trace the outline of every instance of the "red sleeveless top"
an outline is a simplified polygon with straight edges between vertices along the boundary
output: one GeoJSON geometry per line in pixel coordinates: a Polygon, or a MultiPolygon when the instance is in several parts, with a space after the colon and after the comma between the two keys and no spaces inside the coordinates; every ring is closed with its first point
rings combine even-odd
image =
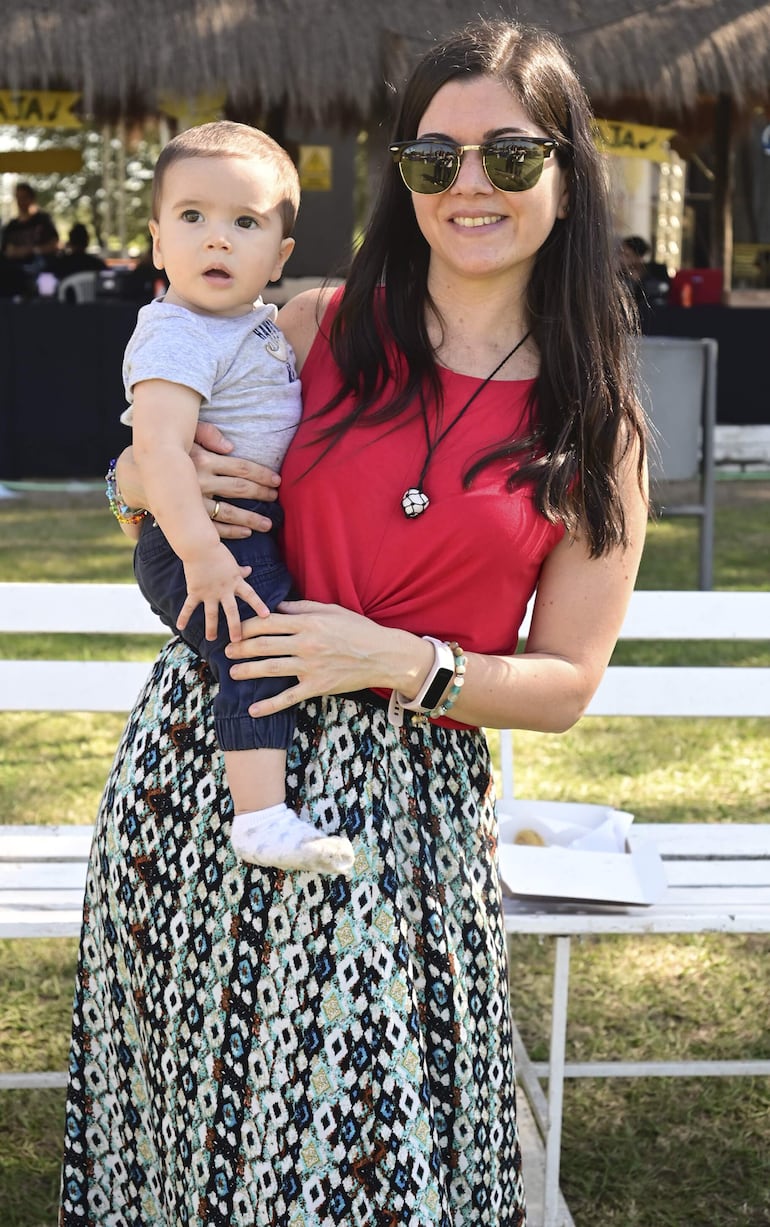
{"type": "MultiPolygon", "coordinates": [[[[426,455],[425,427],[419,414],[378,425],[359,424],[349,430],[323,455],[327,442],[318,438],[319,428],[340,419],[351,407],[352,399],[315,422],[310,415],[330,400],[339,387],[338,371],[322,326],[302,369],[303,418],[283,464],[280,497],[285,513],[283,544],[286,562],[305,598],[337,604],[362,613],[383,625],[460,643],[465,650],[493,654],[513,654],[527,603],[535,588],[543,561],[563,535],[563,528],[549,524],[534,508],[530,487],[505,490],[506,463],[497,462],[484,468],[467,491],[462,477],[471,462],[507,438],[529,434],[531,381],[490,381],[435,450],[423,486],[431,504],[421,516],[408,520],[400,506],[403,492],[417,483],[426,455]]],[[[429,404],[429,426],[432,440],[454,419],[480,382],[477,378],[440,369],[445,402],[440,414],[429,404]]]]}

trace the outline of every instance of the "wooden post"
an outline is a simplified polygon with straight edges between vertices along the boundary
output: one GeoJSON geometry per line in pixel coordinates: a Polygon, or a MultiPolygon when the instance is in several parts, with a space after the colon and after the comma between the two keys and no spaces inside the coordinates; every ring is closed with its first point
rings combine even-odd
{"type": "Polygon", "coordinates": [[[732,283],[733,233],[732,201],[734,182],[734,153],[732,137],[732,98],[726,94],[719,94],[716,101],[714,132],[715,156],[715,179],[713,204],[714,214],[710,258],[710,266],[723,268],[724,290],[729,292],[732,283]]]}

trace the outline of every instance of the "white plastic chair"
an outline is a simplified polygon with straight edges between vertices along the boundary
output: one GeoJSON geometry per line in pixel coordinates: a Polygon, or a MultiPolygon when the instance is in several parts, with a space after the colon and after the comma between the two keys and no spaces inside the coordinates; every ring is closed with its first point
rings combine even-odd
{"type": "Polygon", "coordinates": [[[82,271],[63,278],[58,287],[58,298],[60,302],[73,303],[88,303],[96,301],[96,286],[97,276],[95,271],[82,271]]]}
{"type": "Polygon", "coordinates": [[[715,490],[714,438],[716,417],[717,341],[707,338],[682,338],[643,336],[639,342],[639,393],[656,434],[650,456],[650,473],[653,498],[659,481],[698,481],[699,501],[672,505],[667,501],[657,508],[662,516],[691,516],[698,519],[700,527],[699,586],[706,591],[713,587],[713,569],[715,490]]]}

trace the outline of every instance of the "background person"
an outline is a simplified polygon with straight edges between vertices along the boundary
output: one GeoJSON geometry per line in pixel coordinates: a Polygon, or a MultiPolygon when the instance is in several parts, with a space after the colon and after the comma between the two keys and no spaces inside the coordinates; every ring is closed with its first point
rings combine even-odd
{"type": "Polygon", "coordinates": [[[106,262],[100,257],[88,251],[89,237],[87,227],[81,223],[76,223],[71,227],[64,251],[57,257],[50,267],[61,282],[65,277],[82,272],[97,272],[107,268],[106,262]]]}
{"type": "Polygon", "coordinates": [[[34,283],[21,264],[17,261],[0,254],[0,298],[8,298],[20,300],[31,297],[34,291],[34,283]]]}
{"type": "Polygon", "coordinates": [[[665,305],[668,299],[670,280],[666,266],[648,259],[651,251],[649,243],[642,236],[628,236],[621,241],[619,251],[621,272],[640,312],[644,313],[656,307],[665,305]]]}
{"type": "MultiPolygon", "coordinates": [[[[411,1227],[522,1227],[525,1217],[516,1122],[506,954],[497,871],[492,772],[482,725],[562,732],[582,714],[606,667],[633,587],[645,529],[644,429],[627,355],[627,308],[618,289],[609,208],[586,99],[563,51],[549,34],[494,22],[458,34],[422,58],[405,89],[394,135],[394,157],[344,291],[310,292],[291,301],[278,316],[300,363],[305,411],[283,469],[284,549],[305,600],[244,624],[244,640],[230,648],[236,677],[293,674],[298,684],[254,708],[254,715],[300,703],[286,783],[322,831],[347,833],[357,852],[351,881],[243,868],[229,853],[230,804],[213,744],[210,685],[179,641],[165,647],[129,722],[99,814],[87,894],[70,1063],[62,1224],[105,1224],[128,1212],[163,1227],[179,1223],[409,1223],[411,1227]],[[437,668],[435,645],[424,636],[459,644],[467,660],[433,713],[409,710],[437,668]],[[526,651],[516,654],[519,625],[533,589],[537,593],[526,651]],[[388,715],[392,691],[400,695],[401,724],[388,715]]],[[[206,509],[234,495],[271,496],[277,479],[243,462],[196,449],[206,509]]],[[[265,525],[224,501],[218,519],[229,536],[265,525]]],[[[144,494],[128,455],[117,468],[124,499],[141,506],[144,494]]]]}
{"type": "Polygon", "coordinates": [[[0,251],[9,259],[17,261],[23,265],[33,267],[35,271],[40,271],[46,266],[46,260],[57,253],[59,242],[58,232],[49,214],[38,207],[36,190],[27,182],[21,182],[16,185],[15,194],[18,213],[16,218],[11,219],[3,229],[0,251]]]}
{"type": "Polygon", "coordinates": [[[168,285],[168,280],[164,271],[156,269],[153,260],[151,244],[139,256],[133,269],[123,274],[120,283],[120,295],[122,299],[144,304],[149,303],[156,297],[164,292],[168,285]]]}

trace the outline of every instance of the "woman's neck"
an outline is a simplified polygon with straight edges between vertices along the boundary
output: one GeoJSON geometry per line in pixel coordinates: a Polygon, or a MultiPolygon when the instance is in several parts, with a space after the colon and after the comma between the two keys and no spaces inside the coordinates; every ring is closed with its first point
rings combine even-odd
{"type": "MultiPolygon", "coordinates": [[[[429,291],[436,310],[428,315],[428,328],[437,363],[454,371],[483,378],[521,339],[529,330],[524,295],[511,290],[510,281],[503,285],[476,283],[450,287],[432,284],[429,277],[429,291]]],[[[530,339],[501,370],[499,379],[514,379],[535,377],[539,367],[537,352],[530,339]]]]}

